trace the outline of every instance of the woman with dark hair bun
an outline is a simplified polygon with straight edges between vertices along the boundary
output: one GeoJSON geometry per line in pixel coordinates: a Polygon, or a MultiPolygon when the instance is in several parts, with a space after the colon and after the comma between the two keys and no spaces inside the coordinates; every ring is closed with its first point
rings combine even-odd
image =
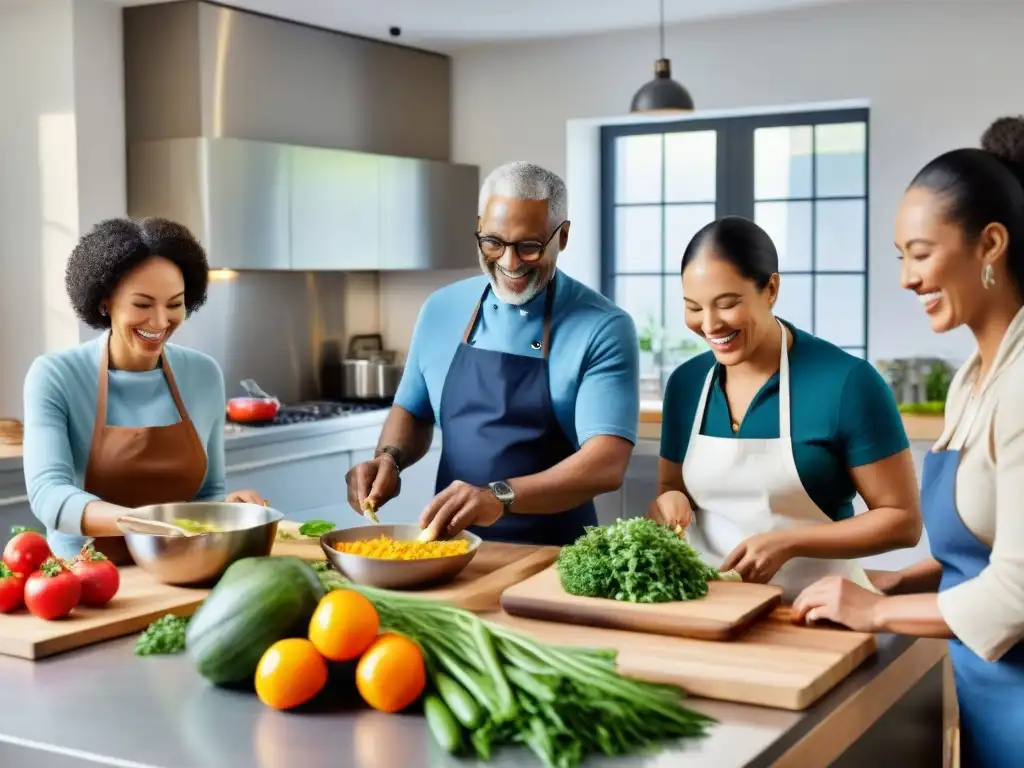
{"type": "Polygon", "coordinates": [[[996,120],[982,136],[982,149],[957,149],[935,158],[918,173],[903,197],[896,219],[896,244],[902,259],[901,285],[916,294],[936,334],[967,326],[978,348],[955,375],[947,399],[944,431],[926,458],[921,483],[921,506],[932,558],[891,576],[883,587],[888,596],[868,593],[841,579],[829,579],[812,586],[796,601],[797,615],[808,620],[829,619],[855,629],[947,638],[955,675],[961,727],[961,765],[965,768],[1006,768],[1020,764],[1024,736],[1024,397],[1024,117],[1006,117],[996,120]]]}
{"type": "Polygon", "coordinates": [[[684,363],[670,376],[664,396],[658,498],[650,505],[649,516],[668,525],[686,527],[688,539],[711,565],[739,573],[744,581],[782,585],[787,601],[825,575],[843,576],[871,590],[871,580],[854,559],[917,544],[921,530],[916,478],[908,441],[891,390],[870,364],[776,317],[772,311],[781,289],[776,248],[767,234],[751,220],[729,216],[706,225],[687,246],[681,266],[686,325],[706,340],[712,350],[684,363]],[[854,517],[852,501],[858,491],[870,508],[854,517]]]}
{"type": "MultiPolygon", "coordinates": [[[[82,238],[68,260],[65,279],[69,299],[81,321],[104,332],[99,338],[71,349],[41,356],[30,367],[24,385],[24,468],[31,509],[46,527],[52,551],[62,557],[73,557],[91,537],[98,549],[119,564],[130,559],[116,520],[130,508],[153,504],[225,498],[224,458],[225,386],[218,364],[204,353],[167,343],[180,324],[206,302],[209,269],[204,249],[184,226],[158,218],[140,220],[114,219],[101,222],[82,238]]],[[[226,500],[263,503],[253,490],[230,493],[226,500]]]]}

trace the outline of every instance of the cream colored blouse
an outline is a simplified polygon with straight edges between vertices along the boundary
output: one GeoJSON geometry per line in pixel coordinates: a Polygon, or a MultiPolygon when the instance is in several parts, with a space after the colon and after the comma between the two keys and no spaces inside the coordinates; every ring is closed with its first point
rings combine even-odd
{"type": "Polygon", "coordinates": [[[1024,638],[1024,310],[1020,310],[1000,345],[994,366],[976,394],[980,362],[976,353],[962,366],[952,381],[947,399],[945,430],[933,449],[962,449],[962,454],[956,477],[956,506],[965,526],[992,549],[990,563],[974,578],[938,594],[938,604],[945,621],[960,640],[981,657],[994,662],[1024,638]]]}

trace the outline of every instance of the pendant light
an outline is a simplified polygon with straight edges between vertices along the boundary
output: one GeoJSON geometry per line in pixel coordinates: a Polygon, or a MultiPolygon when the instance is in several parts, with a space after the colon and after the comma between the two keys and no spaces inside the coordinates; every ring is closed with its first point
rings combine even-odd
{"type": "Polygon", "coordinates": [[[633,97],[631,107],[632,113],[655,112],[689,112],[694,110],[694,102],[687,89],[671,78],[670,61],[664,57],[664,0],[660,0],[660,21],[659,25],[660,41],[660,57],[654,64],[655,77],[640,88],[633,97]]]}

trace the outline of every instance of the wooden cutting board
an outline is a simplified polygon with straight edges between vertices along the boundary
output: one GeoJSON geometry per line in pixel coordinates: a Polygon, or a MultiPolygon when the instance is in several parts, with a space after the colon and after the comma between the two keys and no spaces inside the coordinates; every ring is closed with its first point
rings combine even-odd
{"type": "Polygon", "coordinates": [[[156,619],[168,613],[191,616],[209,593],[203,589],[188,589],[160,584],[135,565],[120,567],[121,586],[115,598],[104,608],[76,607],[69,617],[55,621],[47,621],[34,617],[23,608],[14,614],[0,615],[0,654],[34,660],[141,631],[156,619]]]}
{"type": "Polygon", "coordinates": [[[484,613],[483,617],[554,645],[614,648],[619,651],[618,668],[622,674],[634,678],[678,685],[693,696],[792,710],[804,710],[816,702],[877,651],[875,635],[836,629],[821,629],[793,625],[784,610],[758,622],[733,642],[726,643],[561,624],[511,616],[503,612],[484,613]]]}
{"type": "Polygon", "coordinates": [[[709,583],[709,593],[705,598],[690,601],[643,604],[570,595],[562,588],[556,568],[551,567],[506,589],[501,596],[501,606],[508,614],[534,619],[708,640],[730,640],[755,621],[768,615],[781,601],[782,589],[774,586],[722,581],[709,583]]]}

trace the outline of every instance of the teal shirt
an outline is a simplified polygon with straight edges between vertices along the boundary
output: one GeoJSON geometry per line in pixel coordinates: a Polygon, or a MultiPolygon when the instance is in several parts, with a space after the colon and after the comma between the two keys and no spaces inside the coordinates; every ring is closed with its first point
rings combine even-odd
{"type": "MultiPolygon", "coordinates": [[[[873,365],[785,322],[795,340],[789,350],[791,419],[794,458],[800,479],[809,496],[828,517],[839,521],[853,516],[852,500],[857,493],[849,470],[879,461],[910,447],[892,391],[873,365]]],[[[660,456],[670,462],[683,463],[704,380],[716,360],[710,351],[685,362],[670,375],[664,396],[660,456]]],[[[717,366],[700,433],[712,437],[740,439],[767,439],[779,437],[779,373],[772,376],[753,399],[736,435],[732,432],[728,406],[723,387],[723,366],[717,366]]]]}
{"type": "MultiPolygon", "coordinates": [[[[24,385],[24,413],[23,465],[31,509],[47,530],[52,549],[60,556],[74,556],[85,543],[80,526],[85,506],[97,496],[84,492],[84,477],[88,461],[97,406],[99,359],[106,333],[98,338],[70,349],[38,357],[29,368],[24,385]]],[[[188,348],[167,344],[164,350],[187,412],[206,450],[208,460],[207,473],[196,500],[222,500],[225,493],[224,447],[225,387],[222,372],[212,357],[188,348]]],[[[165,426],[179,422],[179,415],[162,369],[143,372],[109,371],[107,423],[113,426],[165,426]]]]}

